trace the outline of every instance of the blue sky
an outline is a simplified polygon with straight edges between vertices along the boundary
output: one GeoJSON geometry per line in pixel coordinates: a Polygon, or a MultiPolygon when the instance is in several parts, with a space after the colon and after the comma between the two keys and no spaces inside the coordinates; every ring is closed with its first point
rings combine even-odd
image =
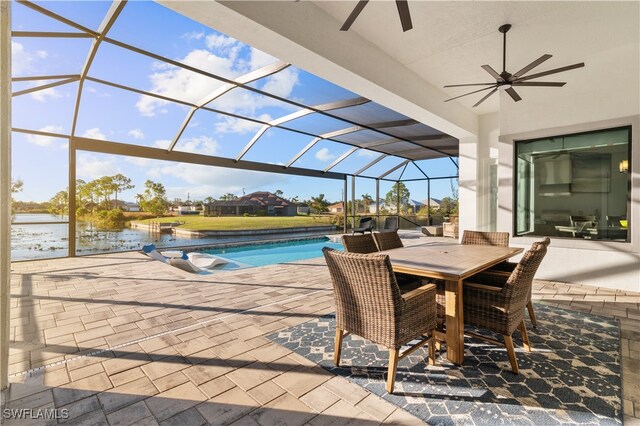
{"type": "MultiPolygon", "coordinates": [[[[236,170],[78,152],[77,177],[88,180],[121,172],[133,179],[136,188],[121,197],[132,201],[146,179],[163,182],[170,198],[216,198],[229,191],[238,195],[258,190],[282,190],[286,196],[306,199],[323,192],[329,200],[340,200],[342,191],[342,181],[236,170]]],[[[233,78],[277,61],[271,56],[177,14],[153,2],[128,2],[108,37],[228,78],[233,78]]],[[[162,148],[167,148],[187,114],[187,107],[93,82],[85,82],[75,134],[97,139],[162,148]]],[[[171,66],[103,42],[90,69],[89,76],[194,103],[221,86],[220,82],[187,70],[171,66]]],[[[66,140],[13,132],[13,178],[24,180],[24,190],[14,197],[19,200],[44,201],[67,186],[68,144],[66,140]]],[[[29,76],[79,73],[90,47],[91,39],[14,38],[13,43],[13,76],[29,76]]],[[[255,123],[199,109],[177,143],[175,150],[235,158],[260,127],[255,123]]],[[[13,127],[69,134],[78,84],[72,83],[13,98],[13,127]]],[[[311,105],[353,98],[357,95],[292,66],[276,74],[254,82],[250,85],[270,93],[311,105]]],[[[297,107],[237,87],[207,105],[212,108],[267,121],[295,112],[297,107]]],[[[311,137],[271,127],[245,156],[246,160],[285,164],[310,141],[311,137]]],[[[109,6],[109,2],[47,2],[42,6],[93,29],[97,28],[109,6]]],[[[13,2],[13,30],[52,31],[76,31],[13,2]]],[[[298,167],[323,169],[351,147],[331,141],[320,141],[294,164],[298,167]]],[[[341,121],[313,114],[287,123],[288,127],[322,133],[350,126],[341,121]]],[[[378,155],[361,149],[332,170],[339,172],[353,173],[378,155]]],[[[431,176],[456,175],[456,169],[448,158],[419,162],[420,167],[431,176]]],[[[451,196],[450,180],[432,181],[432,198],[451,196]]],[[[387,158],[366,172],[376,177],[400,163],[401,159],[387,158]]],[[[375,193],[375,180],[357,179],[356,196],[375,193]]],[[[426,199],[426,182],[407,183],[413,199],[426,199]]],[[[45,83],[14,82],[14,91],[45,83]]],[[[406,170],[404,178],[422,177],[414,167],[406,170]]],[[[376,109],[363,104],[362,109],[375,121],[376,109]]],[[[381,197],[390,189],[392,182],[381,182],[381,197]]],[[[388,177],[399,177],[400,170],[388,177]]]]}

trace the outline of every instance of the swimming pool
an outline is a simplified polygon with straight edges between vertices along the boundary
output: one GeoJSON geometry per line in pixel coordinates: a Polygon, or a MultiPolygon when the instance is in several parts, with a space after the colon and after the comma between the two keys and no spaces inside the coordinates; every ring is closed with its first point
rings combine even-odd
{"type": "Polygon", "coordinates": [[[241,267],[263,266],[273,264],[291,262],[313,258],[322,256],[322,247],[329,247],[342,250],[343,248],[342,244],[331,242],[328,238],[316,239],[257,244],[226,248],[213,248],[198,250],[201,252],[216,255],[233,261],[241,265],[241,267]]]}

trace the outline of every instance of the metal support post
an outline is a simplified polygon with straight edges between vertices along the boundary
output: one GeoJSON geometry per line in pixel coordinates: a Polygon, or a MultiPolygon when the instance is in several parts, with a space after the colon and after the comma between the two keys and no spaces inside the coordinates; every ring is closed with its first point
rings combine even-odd
{"type": "Polygon", "coordinates": [[[348,218],[347,205],[347,196],[348,196],[347,192],[348,186],[347,181],[347,177],[345,174],[344,178],[343,189],[343,220],[344,218],[343,225],[343,231],[346,235],[347,231],[347,222],[348,218]]]}
{"type": "Polygon", "coordinates": [[[11,234],[11,93],[12,89],[11,80],[11,1],[0,1],[0,389],[6,389],[8,385],[8,375],[10,331],[10,298],[11,234]]]}

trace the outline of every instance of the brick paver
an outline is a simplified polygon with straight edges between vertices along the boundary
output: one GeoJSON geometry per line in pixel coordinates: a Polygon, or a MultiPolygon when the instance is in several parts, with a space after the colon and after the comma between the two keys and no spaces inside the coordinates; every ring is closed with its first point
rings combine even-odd
{"type": "MultiPolygon", "coordinates": [[[[68,408],[72,423],[99,424],[199,424],[203,422],[249,424],[334,424],[349,421],[364,424],[421,424],[420,420],[341,377],[336,377],[299,355],[269,341],[264,336],[334,311],[329,275],[322,259],[208,275],[193,275],[149,259],[138,253],[121,253],[75,258],[13,263],[12,274],[10,374],[14,374],[10,389],[2,395],[9,408],[68,408]],[[43,366],[29,374],[20,373],[43,366]]],[[[640,294],[559,282],[535,281],[532,298],[557,306],[614,317],[620,319],[625,421],[640,420],[640,306],[640,294]]],[[[408,244],[425,241],[413,238],[408,244]]]]}

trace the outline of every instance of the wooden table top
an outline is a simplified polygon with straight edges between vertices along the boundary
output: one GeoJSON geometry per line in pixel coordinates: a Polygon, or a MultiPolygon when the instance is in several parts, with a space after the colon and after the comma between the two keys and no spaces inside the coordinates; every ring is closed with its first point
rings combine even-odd
{"type": "Polygon", "coordinates": [[[463,245],[455,243],[441,242],[434,242],[383,251],[379,253],[389,255],[394,271],[420,276],[450,280],[461,280],[503,261],[523,251],[523,248],[473,245],[463,245]]]}

